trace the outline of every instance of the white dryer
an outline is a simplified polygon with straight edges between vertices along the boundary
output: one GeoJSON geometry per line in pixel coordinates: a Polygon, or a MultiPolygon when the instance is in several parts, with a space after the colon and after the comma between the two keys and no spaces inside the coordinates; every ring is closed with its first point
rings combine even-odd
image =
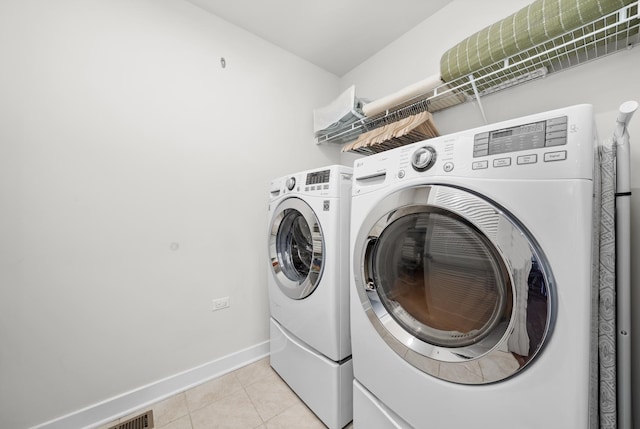
{"type": "Polygon", "coordinates": [[[334,165],[323,168],[296,173],[271,181],[268,228],[268,288],[270,303],[271,365],[318,417],[331,429],[342,428],[352,420],[352,369],[349,320],[349,229],[352,168],[334,165]]]}
{"type": "Polygon", "coordinates": [[[533,429],[547,428],[584,429],[589,427],[593,296],[592,259],[594,135],[592,106],[580,105],[526,117],[420,142],[357,160],[353,172],[351,313],[354,372],[354,428],[533,429]]]}

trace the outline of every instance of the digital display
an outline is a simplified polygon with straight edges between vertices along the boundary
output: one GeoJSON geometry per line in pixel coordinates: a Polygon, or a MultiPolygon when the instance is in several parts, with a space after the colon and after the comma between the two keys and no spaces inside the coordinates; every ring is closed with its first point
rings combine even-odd
{"type": "Polygon", "coordinates": [[[536,133],[544,133],[544,128],[545,122],[539,122],[537,123],[524,125],[504,130],[495,131],[490,134],[490,140],[500,139],[502,138],[516,136],[523,136],[527,134],[536,133]]]}
{"type": "Polygon", "coordinates": [[[527,150],[544,147],[545,139],[545,121],[523,125],[506,129],[498,130],[489,133],[488,146],[488,155],[505,153],[517,151],[527,150]]]}
{"type": "Polygon", "coordinates": [[[493,139],[509,136],[510,136],[513,134],[513,130],[504,130],[506,131],[501,131],[492,133],[492,135],[491,135],[493,139]]]}
{"type": "Polygon", "coordinates": [[[329,183],[330,174],[330,170],[325,170],[323,171],[308,173],[306,179],[306,185],[313,185],[325,183],[329,183]]]}

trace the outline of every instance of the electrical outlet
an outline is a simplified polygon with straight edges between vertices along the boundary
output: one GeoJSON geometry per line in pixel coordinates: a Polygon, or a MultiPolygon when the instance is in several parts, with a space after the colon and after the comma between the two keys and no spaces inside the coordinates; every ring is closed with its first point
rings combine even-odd
{"type": "Polygon", "coordinates": [[[221,298],[212,300],[212,311],[215,311],[223,309],[230,307],[230,304],[229,297],[223,297],[225,298],[221,298]]]}

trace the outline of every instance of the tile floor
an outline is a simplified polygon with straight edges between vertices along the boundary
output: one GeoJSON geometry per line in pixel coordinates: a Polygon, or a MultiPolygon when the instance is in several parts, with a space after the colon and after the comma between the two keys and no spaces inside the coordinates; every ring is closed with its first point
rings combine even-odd
{"type": "MultiPolygon", "coordinates": [[[[102,426],[98,429],[105,429],[153,408],[154,420],[154,429],[325,429],[325,425],[312,413],[270,366],[268,357],[252,364],[210,381],[141,410],[130,416],[126,416],[117,421],[102,426]]],[[[351,423],[346,428],[353,428],[351,423]]]]}

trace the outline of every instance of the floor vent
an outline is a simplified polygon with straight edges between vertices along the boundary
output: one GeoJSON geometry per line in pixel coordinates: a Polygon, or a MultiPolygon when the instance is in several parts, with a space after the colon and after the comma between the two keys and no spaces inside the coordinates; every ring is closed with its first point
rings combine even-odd
{"type": "Polygon", "coordinates": [[[126,421],[110,427],[107,429],[150,429],[154,427],[153,418],[153,412],[154,411],[150,410],[142,414],[126,421]]]}

